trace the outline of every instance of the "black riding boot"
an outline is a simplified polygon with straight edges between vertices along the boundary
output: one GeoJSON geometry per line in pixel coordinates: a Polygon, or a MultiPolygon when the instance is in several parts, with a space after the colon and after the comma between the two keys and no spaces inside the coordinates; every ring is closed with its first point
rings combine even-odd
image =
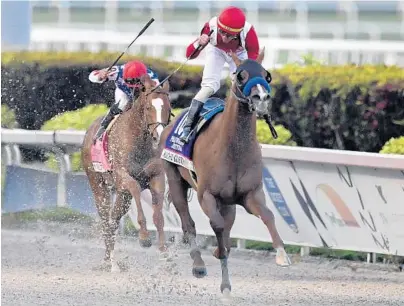
{"type": "Polygon", "coordinates": [[[197,120],[199,113],[203,107],[203,103],[195,99],[193,99],[189,110],[188,112],[188,116],[185,123],[183,128],[183,132],[180,138],[180,139],[186,143],[187,143],[189,139],[187,138],[190,136],[191,128],[197,120]]]}
{"type": "Polygon", "coordinates": [[[96,140],[101,138],[102,135],[107,128],[110,123],[115,116],[123,112],[120,110],[117,103],[115,104],[113,104],[108,112],[101,122],[100,125],[100,126],[93,140],[96,142],[96,140]]]}

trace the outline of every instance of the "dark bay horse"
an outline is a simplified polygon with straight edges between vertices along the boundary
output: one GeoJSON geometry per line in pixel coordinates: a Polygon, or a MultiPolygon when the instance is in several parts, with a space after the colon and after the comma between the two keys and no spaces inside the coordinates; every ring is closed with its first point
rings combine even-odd
{"type": "MultiPolygon", "coordinates": [[[[188,188],[194,188],[197,192],[198,199],[202,209],[209,219],[213,230],[217,238],[218,246],[214,252],[214,256],[220,260],[222,272],[221,292],[228,294],[231,290],[227,259],[231,248],[230,232],[236,217],[236,204],[243,206],[247,211],[261,219],[268,229],[273,241],[273,245],[277,252],[276,257],[276,263],[281,266],[289,266],[291,263],[284,249],[284,245],[276,227],[273,212],[266,206],[262,180],[262,154],[256,135],[256,123],[257,111],[261,116],[267,112],[270,101],[270,74],[261,65],[264,54],[264,49],[256,61],[249,59],[241,62],[234,53],[232,57],[237,66],[235,77],[229,94],[225,102],[224,109],[211,119],[210,123],[199,131],[193,147],[192,160],[196,178],[192,176],[191,169],[180,165],[178,161],[179,156],[169,162],[166,157],[170,155],[174,147],[167,147],[167,139],[176,133],[181,123],[182,116],[177,117],[164,131],[161,138],[160,147],[172,200],[181,219],[184,238],[192,245],[190,254],[193,261],[193,267],[192,272],[195,277],[202,277],[206,275],[206,267],[195,241],[196,234],[195,225],[190,214],[186,197],[188,188]]],[[[172,141],[178,144],[178,136],[172,141]]]]}
{"type": "Polygon", "coordinates": [[[87,131],[84,140],[82,150],[82,162],[95,198],[96,206],[101,220],[103,236],[105,241],[106,249],[104,261],[111,266],[111,271],[120,271],[114,256],[114,249],[116,234],[121,218],[127,213],[130,207],[132,197],[136,202],[138,221],[140,226],[139,239],[141,247],[151,247],[151,241],[146,226],[146,221],[141,203],[141,191],[149,189],[152,195],[153,221],[157,229],[159,240],[159,251],[165,252],[164,220],[162,210],[164,200],[165,184],[165,177],[161,159],[156,155],[161,133],[170,121],[171,109],[169,98],[169,84],[167,83],[153,91],[155,84],[147,74],[142,79],[143,86],[137,99],[132,104],[131,108],[120,115],[112,125],[108,133],[108,142],[107,149],[111,167],[110,171],[99,173],[93,165],[91,150],[93,142],[93,137],[100,125],[101,117],[94,121],[87,131]],[[110,200],[111,190],[116,191],[116,199],[113,206],[110,200]]]}

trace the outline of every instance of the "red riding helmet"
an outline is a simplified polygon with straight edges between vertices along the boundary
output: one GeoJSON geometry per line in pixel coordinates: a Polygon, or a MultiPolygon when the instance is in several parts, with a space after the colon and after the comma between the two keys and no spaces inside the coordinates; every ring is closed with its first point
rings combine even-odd
{"type": "Polygon", "coordinates": [[[220,13],[217,23],[218,24],[218,28],[227,33],[233,35],[235,35],[241,32],[244,27],[246,19],[244,12],[240,9],[236,7],[232,6],[230,6],[226,8],[220,13]]]}
{"type": "Polygon", "coordinates": [[[124,65],[123,74],[123,79],[125,83],[128,87],[137,87],[141,84],[140,80],[141,76],[147,74],[147,68],[143,62],[136,60],[128,62],[124,65]]]}

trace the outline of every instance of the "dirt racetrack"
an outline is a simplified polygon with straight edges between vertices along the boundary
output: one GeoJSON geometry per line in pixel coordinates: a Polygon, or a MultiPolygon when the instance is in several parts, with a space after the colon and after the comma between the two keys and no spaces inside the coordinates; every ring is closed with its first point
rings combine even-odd
{"type": "Polygon", "coordinates": [[[191,262],[187,249],[175,248],[170,261],[159,261],[154,245],[149,249],[141,249],[135,239],[119,239],[116,256],[127,267],[127,271],[114,274],[99,269],[104,250],[102,242],[97,238],[81,237],[69,231],[56,233],[52,230],[38,228],[34,230],[8,229],[2,228],[2,305],[145,305],[149,306],[162,305],[332,305],[404,305],[404,273],[388,271],[392,268],[361,264],[350,267],[344,262],[313,258],[308,258],[300,261],[293,257],[294,265],[286,269],[275,266],[274,257],[265,252],[233,251],[229,263],[233,290],[230,302],[222,300],[219,288],[220,284],[220,264],[211,254],[211,249],[203,251],[209,275],[201,280],[193,278],[191,272],[191,262]]]}

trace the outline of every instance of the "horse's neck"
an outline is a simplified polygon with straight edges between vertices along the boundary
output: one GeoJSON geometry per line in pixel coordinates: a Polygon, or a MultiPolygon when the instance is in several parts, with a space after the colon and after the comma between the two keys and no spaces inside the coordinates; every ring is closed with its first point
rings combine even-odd
{"type": "Polygon", "coordinates": [[[130,125],[134,125],[139,126],[139,123],[144,124],[144,105],[144,101],[140,100],[140,98],[133,102],[132,106],[129,111],[130,115],[132,119],[129,123],[130,125]]]}
{"type": "Polygon", "coordinates": [[[141,129],[139,130],[143,131],[147,128],[147,124],[145,120],[145,101],[142,101],[139,97],[139,99],[135,101],[132,105],[131,109],[127,111],[130,113],[130,118],[128,122],[128,126],[129,125],[131,130],[136,130],[141,129]]]}
{"type": "Polygon", "coordinates": [[[227,154],[233,156],[234,158],[241,157],[246,154],[248,154],[251,144],[256,138],[256,117],[253,113],[249,113],[235,98],[232,93],[226,100],[225,108],[222,116],[221,139],[224,151],[227,151],[227,154]]]}

